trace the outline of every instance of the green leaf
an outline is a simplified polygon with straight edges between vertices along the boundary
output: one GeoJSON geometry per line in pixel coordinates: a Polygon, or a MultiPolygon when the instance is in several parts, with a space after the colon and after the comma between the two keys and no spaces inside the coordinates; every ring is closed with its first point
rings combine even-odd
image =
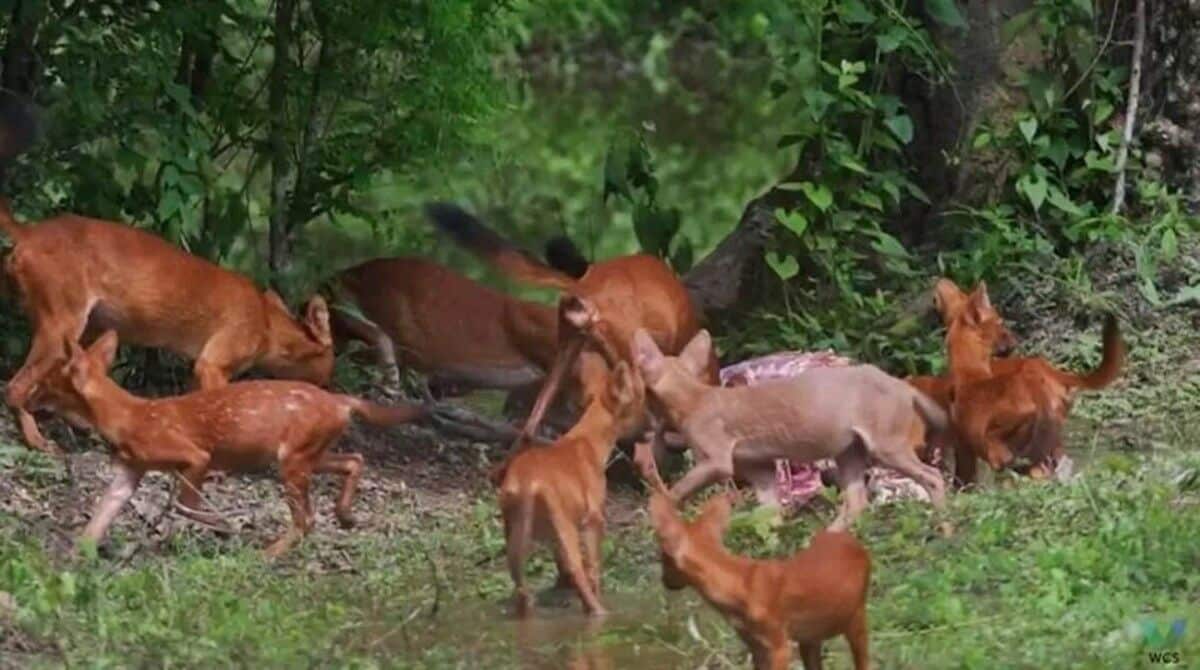
{"type": "Polygon", "coordinates": [[[968,27],[964,18],[954,0],[927,0],[925,6],[928,13],[938,22],[953,28],[965,29],[968,27]]]}
{"type": "Polygon", "coordinates": [[[1170,262],[1176,258],[1178,251],[1178,241],[1175,231],[1171,227],[1164,230],[1160,243],[1160,255],[1163,261],[1170,262]]]}
{"type": "Polygon", "coordinates": [[[1046,199],[1051,205],[1068,214],[1079,216],[1083,216],[1084,212],[1061,190],[1057,186],[1049,185],[1046,199]]]}
{"type": "Polygon", "coordinates": [[[1113,104],[1108,101],[1099,101],[1092,108],[1091,114],[1093,124],[1098,125],[1110,117],[1114,110],[1113,104]]]}
{"type": "Polygon", "coordinates": [[[859,0],[843,0],[839,5],[839,13],[848,24],[856,24],[865,25],[875,22],[876,16],[859,0]]]}
{"type": "Polygon", "coordinates": [[[853,196],[854,201],[877,211],[882,212],[884,208],[882,200],[878,195],[871,191],[863,189],[859,189],[853,196]]]}
{"type": "Polygon", "coordinates": [[[868,174],[868,169],[849,154],[840,154],[837,159],[838,164],[846,168],[859,174],[865,175],[868,174]]]}
{"type": "Polygon", "coordinates": [[[877,231],[873,233],[876,238],[876,242],[871,245],[877,252],[889,256],[901,258],[907,258],[909,254],[902,244],[894,236],[882,231],[877,231]]]}
{"type": "Polygon", "coordinates": [[[905,41],[908,37],[908,31],[901,25],[895,24],[876,36],[876,42],[881,53],[887,54],[892,52],[899,48],[905,41]]]}
{"type": "Polygon", "coordinates": [[[808,227],[809,223],[806,217],[800,211],[794,211],[786,212],[782,210],[777,210],[776,215],[777,219],[797,236],[803,236],[808,227]]]}
{"type": "Polygon", "coordinates": [[[978,149],[985,147],[991,143],[992,137],[990,133],[986,132],[982,132],[977,134],[972,143],[973,148],[978,149]]]}
{"type": "Polygon", "coordinates": [[[1020,131],[1026,140],[1028,142],[1032,143],[1033,139],[1036,134],[1038,127],[1038,122],[1036,118],[1031,117],[1019,122],[1018,125],[1020,131]]]}
{"type": "Polygon", "coordinates": [[[1023,176],[1017,181],[1017,189],[1026,197],[1037,212],[1045,201],[1048,194],[1049,184],[1045,177],[1040,175],[1031,173],[1023,176]]]}
{"type": "Polygon", "coordinates": [[[902,143],[907,144],[913,139],[913,126],[911,118],[906,114],[899,114],[888,118],[884,122],[889,129],[902,143]]]}
{"type": "Polygon", "coordinates": [[[775,252],[771,252],[766,255],[766,260],[768,264],[772,269],[782,280],[786,281],[796,276],[799,271],[799,265],[795,258],[790,256],[781,256],[775,252]]]}
{"type": "Polygon", "coordinates": [[[833,195],[829,189],[823,185],[814,185],[813,183],[805,181],[800,183],[800,188],[814,205],[823,212],[827,211],[833,203],[833,195]]]}

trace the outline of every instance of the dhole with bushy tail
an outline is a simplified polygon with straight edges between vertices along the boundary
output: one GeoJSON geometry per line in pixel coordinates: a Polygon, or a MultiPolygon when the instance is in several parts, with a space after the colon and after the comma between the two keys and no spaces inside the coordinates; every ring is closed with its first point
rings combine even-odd
{"type": "Polygon", "coordinates": [[[823,641],[841,635],[847,640],[856,670],[870,668],[866,604],[872,564],[868,552],[849,532],[823,531],[816,533],[808,546],[787,559],[757,560],[731,554],[723,545],[723,537],[730,517],[731,501],[727,493],[715,495],[704,505],[698,517],[690,523],[683,520],[656,470],[649,443],[641,441],[635,448],[635,462],[651,489],[650,518],[659,542],[663,586],[672,591],[691,587],[730,621],[749,648],[758,670],[786,670],[789,666],[793,641],[798,644],[805,670],[821,670],[823,641]]]}
{"type": "Polygon", "coordinates": [[[946,338],[952,384],[952,417],[956,438],[956,479],[967,485],[975,480],[977,458],[984,460],[996,471],[1010,466],[1019,454],[1030,461],[1028,473],[1037,479],[1053,476],[1053,464],[1064,455],[1062,432],[1077,391],[1104,389],[1118,377],[1126,359],[1126,348],[1115,317],[1109,315],[1104,322],[1102,361],[1094,371],[1082,375],[1057,369],[1042,357],[1027,357],[994,360],[991,355],[1005,328],[988,295],[986,284],[981,283],[968,295],[947,279],[938,283],[948,327],[946,338]]]}
{"type": "MultiPolygon", "coordinates": [[[[472,252],[512,279],[562,291],[559,305],[558,346],[554,362],[522,432],[523,444],[534,434],[568,374],[585,348],[599,348],[606,358],[616,358],[632,364],[632,341],[634,332],[641,328],[663,350],[671,354],[679,351],[700,328],[700,314],[678,276],[659,258],[644,253],[620,257],[591,264],[577,277],[545,264],[521,250],[486,227],[476,218],[455,205],[438,203],[427,205],[426,212],[435,225],[461,246],[472,252]],[[592,329],[585,333],[578,324],[587,322],[592,329]]],[[[712,383],[718,382],[718,363],[714,352],[703,372],[712,383]]]]}
{"type": "Polygon", "coordinates": [[[553,544],[561,582],[568,580],[580,597],[586,612],[597,617],[605,612],[599,598],[601,565],[600,546],[605,532],[606,464],[617,440],[637,430],[643,422],[645,393],[640,378],[622,361],[609,373],[603,360],[592,353],[581,357],[582,364],[597,368],[588,372],[590,378],[608,381],[588,395],[583,414],[575,426],[549,446],[512,452],[503,467],[494,473],[505,528],[508,566],[514,583],[517,615],[527,616],[533,604],[525,583],[524,564],[534,539],[553,544]]]}

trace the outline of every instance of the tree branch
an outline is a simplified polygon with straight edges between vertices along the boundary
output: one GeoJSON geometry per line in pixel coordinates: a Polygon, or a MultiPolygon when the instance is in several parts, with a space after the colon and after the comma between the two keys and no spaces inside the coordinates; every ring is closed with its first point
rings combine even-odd
{"type": "Polygon", "coordinates": [[[1126,176],[1125,171],[1130,144],[1132,140],[1139,102],[1142,61],[1146,30],[1145,11],[1145,0],[1137,0],[1135,11],[1135,27],[1130,84],[1124,128],[1116,162],[1117,177],[1111,213],[1118,216],[1124,203],[1126,191],[1126,176]]]}

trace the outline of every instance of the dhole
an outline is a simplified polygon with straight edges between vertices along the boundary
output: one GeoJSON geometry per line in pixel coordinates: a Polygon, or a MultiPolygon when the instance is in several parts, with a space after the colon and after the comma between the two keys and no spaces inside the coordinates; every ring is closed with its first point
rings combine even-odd
{"type": "Polygon", "coordinates": [[[553,543],[561,577],[567,577],[580,597],[585,611],[593,616],[605,614],[599,598],[601,562],[600,549],[605,529],[604,508],[606,493],[605,468],[616,441],[640,427],[644,414],[644,391],[640,378],[622,361],[608,374],[604,361],[593,354],[581,358],[584,364],[598,368],[588,373],[591,378],[605,377],[608,383],[587,398],[583,414],[576,425],[552,444],[542,448],[519,450],[510,455],[503,468],[495,473],[506,536],[508,568],[514,582],[517,614],[524,617],[532,609],[532,599],[525,584],[523,567],[533,539],[553,543]]]}
{"type": "MultiPolygon", "coordinates": [[[[1009,466],[1014,459],[1014,449],[1031,460],[1030,475],[1036,478],[1049,477],[1053,472],[1052,463],[1063,454],[1062,433],[1076,390],[1098,390],[1111,384],[1119,374],[1126,356],[1126,349],[1115,318],[1110,314],[1104,323],[1102,361],[1096,370],[1084,376],[1057,369],[1044,359],[1037,357],[991,360],[1004,326],[990,301],[985,284],[981,282],[972,293],[960,302],[954,297],[945,312],[949,322],[946,338],[953,391],[952,416],[957,438],[956,477],[964,483],[974,482],[977,458],[983,458],[995,471],[1009,466]]],[[[949,295],[962,292],[950,282],[939,285],[939,290],[949,295]]]]}
{"type": "Polygon", "coordinates": [[[57,378],[70,386],[55,392],[74,395],[73,409],[111,443],[115,475],[82,535],[98,543],[123,506],[130,500],[144,473],[151,470],[177,472],[183,480],[178,506],[184,514],[206,523],[213,523],[213,514],[202,510],[200,491],[208,470],[251,470],[278,463],[292,517],[292,527],[266,549],[268,557],[276,557],[300,541],[310,530],[314,521],[309,499],[309,485],[312,473],[338,473],[345,477],[334,513],[345,528],[354,525],[351,504],[364,465],[360,454],[331,453],[330,449],[355,415],[376,426],[391,426],[423,417],[424,409],[412,406],[385,407],[345,395],[333,394],[305,382],[269,380],[240,382],[163,399],[142,399],[129,394],[107,376],[117,349],[117,333],[107,330],[86,352],[71,336],[64,343],[70,357],[57,378]]]}
{"type": "MultiPolygon", "coordinates": [[[[426,206],[426,212],[435,224],[458,244],[474,253],[513,279],[559,290],[564,294],[559,302],[558,347],[554,362],[522,432],[525,441],[534,434],[569,371],[573,368],[580,353],[589,344],[599,347],[606,357],[632,362],[632,339],[635,330],[642,328],[664,352],[677,353],[699,329],[700,316],[685,288],[673,271],[659,258],[644,254],[620,257],[592,264],[578,278],[548,266],[516,248],[462,209],[451,204],[437,203],[426,206]],[[583,333],[577,324],[585,321],[594,325],[593,333],[583,333]]],[[[718,363],[714,352],[703,373],[714,385],[718,380],[718,363]]]]}
{"type": "Polygon", "coordinates": [[[351,300],[366,320],[334,308],[331,318],[334,334],[362,340],[375,349],[390,386],[399,387],[398,364],[429,375],[434,385],[444,383],[471,389],[482,388],[515,389],[539,382],[553,362],[557,340],[557,316],[553,308],[513,298],[463,276],[435,262],[412,257],[378,258],[339,272],[329,290],[351,300]]]}
{"type": "Polygon", "coordinates": [[[201,389],[223,386],[229,378],[255,365],[274,376],[327,384],[333,369],[333,352],[325,301],[318,297],[309,302],[303,322],[295,319],[276,293],[259,290],[249,279],[185,252],[155,236],[128,226],[74,215],[60,215],[28,227],[15,221],[6,201],[0,198],[0,228],[15,243],[4,268],[17,289],[35,330],[27,360],[7,386],[6,399],[20,423],[28,445],[52,452],[26,405],[49,369],[64,359],[63,341],[91,336],[111,327],[126,341],[143,346],[165,348],[195,360],[194,373],[201,389]]]}
{"type": "Polygon", "coordinates": [[[917,457],[928,433],[947,429],[947,415],[934,402],[909,385],[869,365],[815,368],[793,378],[770,380],[751,386],[722,387],[706,384],[701,373],[711,354],[711,338],[702,329],[677,358],[665,356],[643,330],[634,334],[635,360],[649,393],[663,405],[673,427],[680,431],[696,457],[696,465],[670,489],[679,502],[710,484],[730,479],[736,474],[753,485],[761,500],[774,498],[774,462],[780,458],[804,463],[830,457],[837,463],[837,479],[844,498],[841,509],[830,529],[846,530],[867,505],[865,473],[871,459],[910,477],[927,490],[936,509],[944,505],[944,483],[939,472],[917,457]]]}
{"type": "Polygon", "coordinates": [[[750,650],[758,670],[787,670],[790,661],[792,640],[798,643],[805,669],[818,670],[822,667],[822,642],[841,634],[848,641],[856,670],[870,668],[866,603],[872,565],[867,551],[850,533],[825,530],[814,535],[809,546],[785,560],[756,560],[731,554],[722,543],[730,515],[731,503],[728,493],[715,495],[705,504],[695,522],[682,521],[655,467],[649,443],[640,441],[635,448],[635,461],[651,489],[650,518],[659,541],[663,586],[674,591],[690,586],[731,622],[750,650]]]}

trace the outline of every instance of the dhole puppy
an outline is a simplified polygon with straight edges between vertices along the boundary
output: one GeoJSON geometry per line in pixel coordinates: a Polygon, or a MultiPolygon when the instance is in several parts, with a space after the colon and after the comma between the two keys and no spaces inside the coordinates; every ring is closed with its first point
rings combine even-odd
{"type": "Polygon", "coordinates": [[[376,426],[390,426],[423,417],[424,409],[412,406],[385,407],[349,396],[330,393],[308,383],[292,381],[245,381],[168,398],[142,399],[126,392],[107,375],[119,343],[115,331],[107,331],[86,351],[70,336],[63,344],[71,356],[55,380],[70,385],[54,392],[73,395],[72,414],[90,423],[112,447],[115,473],[82,536],[99,543],[114,519],[134,493],[145,472],[152,470],[177,472],[183,481],[178,506],[186,515],[211,524],[214,516],[200,508],[200,490],[208,470],[252,470],[278,463],[293,525],[266,550],[269,557],[276,557],[300,541],[314,525],[308,490],[312,473],[340,473],[345,479],[334,511],[342,526],[354,525],[351,504],[364,465],[360,454],[331,453],[331,448],[355,415],[376,426]]]}
{"type": "MultiPolygon", "coordinates": [[[[1102,389],[1115,380],[1124,364],[1126,349],[1115,318],[1109,314],[1104,324],[1102,361],[1096,370],[1084,376],[1057,369],[1044,359],[1035,357],[1004,359],[1002,365],[990,357],[1003,326],[988,297],[986,285],[981,282],[971,294],[962,298],[952,297],[945,312],[949,321],[946,339],[953,387],[952,418],[957,437],[956,474],[966,484],[975,480],[976,458],[982,458],[995,470],[1006,468],[1014,461],[1014,450],[1031,461],[1029,474],[1037,479],[1053,475],[1053,462],[1063,455],[1062,432],[1076,391],[1102,389]]],[[[948,282],[938,287],[946,295],[962,294],[957,287],[948,282]]]]}
{"type": "Polygon", "coordinates": [[[732,478],[735,473],[768,496],[774,483],[774,461],[781,458],[803,463],[831,457],[837,463],[837,479],[844,498],[840,512],[829,528],[839,530],[847,529],[867,505],[865,474],[871,458],[912,478],[928,491],[932,504],[939,509],[944,505],[944,483],[939,472],[917,457],[929,431],[940,432],[947,427],[947,415],[933,401],[909,385],[869,365],[816,368],[792,378],[765,381],[752,386],[722,387],[706,384],[702,373],[713,348],[707,331],[701,330],[677,357],[664,356],[650,337],[640,329],[634,336],[635,359],[650,394],[662,404],[673,427],[680,431],[696,456],[697,464],[670,489],[675,499],[681,502],[707,485],[732,478]]]}
{"type": "Polygon", "coordinates": [[[326,385],[332,373],[334,358],[326,305],[320,296],[309,301],[303,321],[295,319],[275,292],[259,290],[248,278],[185,252],[151,234],[125,225],[66,214],[27,227],[15,221],[6,201],[0,198],[0,228],[15,244],[5,263],[5,271],[16,288],[35,329],[26,363],[7,384],[6,399],[19,422],[28,445],[53,452],[26,406],[49,369],[65,360],[64,343],[114,328],[126,342],[149,347],[162,347],[195,360],[194,373],[200,388],[211,389],[224,385],[230,377],[255,366],[272,375],[326,385]]]}
{"type": "MultiPolygon", "coordinates": [[[[522,432],[523,444],[535,433],[564,380],[585,348],[599,348],[606,358],[617,358],[632,364],[632,340],[635,330],[642,329],[661,349],[670,353],[678,352],[700,328],[700,315],[687,291],[675,273],[660,258],[645,254],[630,255],[590,264],[579,278],[549,266],[517,248],[457,206],[444,203],[426,205],[426,213],[437,227],[459,244],[515,280],[562,291],[559,304],[558,347],[554,361],[522,432]],[[583,332],[577,324],[584,322],[592,324],[593,332],[583,332]]],[[[718,362],[714,352],[705,367],[705,377],[715,385],[718,381],[718,362]]]]}
{"type": "Polygon", "coordinates": [[[621,361],[609,374],[603,360],[591,354],[580,359],[586,365],[598,367],[588,374],[593,378],[606,377],[607,384],[589,393],[583,414],[574,427],[549,446],[513,452],[501,469],[494,473],[505,528],[508,567],[514,583],[517,614],[524,617],[532,610],[532,598],[526,587],[523,568],[534,539],[553,545],[560,576],[568,578],[589,615],[603,615],[605,611],[599,599],[601,563],[600,548],[605,529],[604,508],[606,493],[605,468],[616,441],[639,428],[643,419],[645,394],[642,383],[631,367],[621,361]]]}
{"type": "Polygon", "coordinates": [[[650,518],[659,542],[663,585],[671,591],[691,587],[730,621],[751,651],[755,666],[760,670],[787,670],[793,641],[797,642],[805,670],[819,670],[822,666],[822,642],[838,635],[846,637],[856,670],[870,668],[866,603],[870,580],[871,560],[867,550],[849,533],[838,531],[816,532],[808,546],[787,559],[757,560],[734,555],[723,546],[723,537],[730,517],[731,501],[727,492],[712,496],[693,523],[682,520],[657,471],[648,442],[637,443],[635,461],[651,489],[650,518]]]}

